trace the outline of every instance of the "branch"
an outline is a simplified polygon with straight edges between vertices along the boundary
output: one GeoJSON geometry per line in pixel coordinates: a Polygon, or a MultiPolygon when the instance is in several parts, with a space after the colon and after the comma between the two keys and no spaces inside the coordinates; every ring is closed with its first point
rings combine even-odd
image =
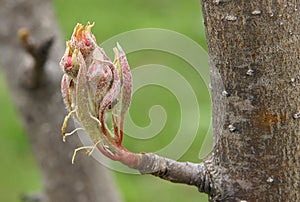
{"type": "Polygon", "coordinates": [[[199,191],[207,193],[211,190],[210,185],[210,181],[209,174],[208,170],[206,166],[206,162],[204,162],[197,164],[189,162],[180,162],[170,159],[151,153],[141,153],[137,154],[129,152],[128,151],[120,161],[124,164],[131,168],[138,170],[142,174],[150,174],[168,181],[175,183],[180,183],[184,184],[191,185],[198,187],[199,191]]]}
{"type": "Polygon", "coordinates": [[[65,138],[73,133],[65,133],[68,119],[71,115],[80,123],[82,127],[91,138],[95,145],[79,147],[75,150],[72,161],[73,163],[77,152],[82,149],[85,149],[89,155],[97,148],[101,153],[112,160],[121,162],[131,168],[137,169],[141,174],[150,174],[172,182],[197,186],[200,192],[204,192],[209,193],[212,185],[206,162],[195,164],[188,162],[179,162],[150,153],[133,153],[124,148],[122,144],[124,118],[131,102],[132,84],[132,77],[125,53],[119,44],[114,48],[115,58],[113,63],[105,53],[103,49],[98,46],[95,38],[91,31],[93,24],[89,23],[85,26],[77,24],[71,37],[67,44],[66,50],[61,60],[60,64],[64,72],[61,89],[64,101],[69,113],[66,117],[62,127],[63,138],[65,138]],[[113,131],[108,128],[105,122],[105,115],[112,115],[113,131]]]}
{"type": "Polygon", "coordinates": [[[32,56],[34,65],[33,63],[32,67],[28,67],[29,69],[30,70],[26,73],[29,74],[24,78],[27,80],[24,80],[26,87],[31,88],[36,88],[40,86],[41,85],[44,78],[44,67],[47,60],[50,49],[52,46],[54,41],[54,37],[51,37],[40,44],[36,44],[31,38],[29,30],[26,28],[20,28],[18,32],[19,39],[21,43],[25,49],[28,54],[32,56]]]}

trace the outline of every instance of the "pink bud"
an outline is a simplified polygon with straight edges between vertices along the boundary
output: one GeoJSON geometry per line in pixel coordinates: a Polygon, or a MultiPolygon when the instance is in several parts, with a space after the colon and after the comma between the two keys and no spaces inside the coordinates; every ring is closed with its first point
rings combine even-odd
{"type": "Polygon", "coordinates": [[[67,47],[65,53],[60,62],[60,64],[64,72],[73,78],[76,78],[78,73],[79,67],[79,62],[77,56],[78,58],[79,49],[75,49],[71,48],[70,43],[70,41],[67,42],[67,47]]]}
{"type": "Polygon", "coordinates": [[[104,50],[97,45],[95,38],[91,31],[94,24],[88,23],[85,27],[81,24],[77,24],[72,35],[71,40],[67,42],[66,52],[62,58],[60,64],[65,74],[62,79],[61,86],[62,96],[66,106],[70,113],[66,118],[62,128],[63,134],[66,128],[66,123],[71,114],[74,116],[90,136],[95,145],[92,148],[98,147],[101,152],[110,158],[117,160],[121,153],[125,151],[121,144],[123,135],[123,127],[125,114],[128,110],[131,101],[132,85],[132,77],[125,53],[119,44],[114,48],[115,56],[114,62],[111,62],[110,58],[105,54],[104,50]],[[112,115],[113,131],[108,128],[105,119],[105,115],[112,115]]]}
{"type": "Polygon", "coordinates": [[[85,27],[81,24],[78,23],[75,27],[71,38],[71,45],[73,49],[78,48],[82,54],[84,58],[88,57],[88,56],[97,46],[96,40],[94,36],[91,31],[91,29],[94,25],[94,23],[92,24],[91,25],[89,21],[88,23],[85,27]]]}
{"type": "Polygon", "coordinates": [[[111,70],[107,64],[104,61],[102,56],[98,56],[103,54],[102,53],[98,48],[94,50],[94,51],[92,63],[89,67],[88,69],[87,76],[89,85],[97,103],[95,103],[98,107],[100,106],[100,102],[106,94],[107,93],[112,82],[112,74],[111,70]]]}

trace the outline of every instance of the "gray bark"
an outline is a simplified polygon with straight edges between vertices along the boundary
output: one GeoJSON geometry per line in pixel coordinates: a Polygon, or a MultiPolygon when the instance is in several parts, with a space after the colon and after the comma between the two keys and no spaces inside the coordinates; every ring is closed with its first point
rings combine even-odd
{"type": "MultiPolygon", "coordinates": [[[[295,1],[273,1],[203,0],[202,4],[210,59],[213,112],[214,149],[210,157],[201,164],[181,163],[152,154],[143,153],[139,154],[127,153],[122,162],[131,167],[138,169],[141,173],[154,175],[170,181],[197,186],[199,191],[207,193],[211,201],[300,201],[300,96],[300,50],[299,45],[300,31],[298,26],[300,18],[299,3],[295,1]]],[[[57,90],[60,76],[57,65],[58,58],[62,55],[62,43],[58,41],[52,51],[51,59],[47,61],[45,74],[38,88],[29,90],[20,84],[27,76],[23,74],[24,66],[32,67],[29,57],[20,49],[15,38],[12,38],[11,33],[16,33],[20,25],[30,27],[36,40],[46,39],[52,35],[59,36],[50,10],[48,1],[41,3],[32,0],[20,3],[6,1],[2,6],[0,14],[3,20],[0,22],[1,52],[2,65],[16,103],[21,113],[36,155],[43,172],[46,196],[69,194],[70,200],[52,200],[56,201],[85,201],[96,201],[98,189],[103,189],[106,194],[113,189],[107,176],[103,178],[108,180],[98,180],[103,172],[98,172],[92,162],[81,158],[76,159],[76,166],[83,166],[72,168],[69,163],[71,152],[70,144],[62,145],[58,130],[63,118],[64,111],[59,92],[57,90]],[[61,179],[54,180],[58,175],[61,179]],[[66,189],[63,194],[60,189],[66,189]],[[93,197],[89,198],[89,191],[93,197]],[[9,14],[14,14],[8,19],[9,14]]],[[[115,199],[104,199],[109,202],[115,199]]]]}
{"type": "Polygon", "coordinates": [[[214,140],[215,144],[210,161],[210,180],[212,184],[209,194],[212,201],[300,201],[300,121],[299,117],[300,105],[300,49],[299,45],[300,35],[300,6],[299,1],[264,1],[258,0],[252,1],[224,0],[203,0],[202,3],[210,61],[212,87],[214,140]]]}
{"type": "Polygon", "coordinates": [[[0,15],[0,39],[1,43],[0,50],[0,59],[2,69],[9,87],[10,92],[17,107],[30,141],[34,155],[41,170],[43,181],[43,189],[41,201],[46,202],[80,202],[121,201],[114,184],[114,182],[109,172],[95,161],[80,154],[77,156],[75,165],[70,164],[73,150],[81,144],[76,136],[68,138],[68,144],[63,144],[60,129],[64,117],[67,113],[63,104],[60,91],[60,81],[62,73],[58,63],[64,51],[64,44],[57,25],[50,0],[20,0],[16,1],[6,0],[1,0],[0,15]],[[25,27],[31,31],[32,37],[37,43],[41,43],[51,37],[54,37],[54,45],[49,49],[50,53],[49,58],[45,57],[46,61],[45,67],[38,58],[46,56],[41,52],[38,52],[35,59],[27,52],[22,47],[17,36],[18,28],[25,27]],[[30,83],[36,83],[35,87],[27,85],[30,83]],[[36,82],[35,74],[41,79],[36,82]]]}
{"type": "Polygon", "coordinates": [[[149,173],[167,180],[197,186],[200,192],[208,193],[210,201],[300,201],[300,67],[300,49],[299,45],[300,35],[300,5],[298,1],[263,1],[259,0],[251,1],[227,0],[203,0],[202,4],[209,54],[211,77],[211,85],[213,108],[213,124],[214,146],[212,154],[201,164],[179,163],[150,154],[141,154],[138,166],[131,166],[145,173],[149,173]]]}

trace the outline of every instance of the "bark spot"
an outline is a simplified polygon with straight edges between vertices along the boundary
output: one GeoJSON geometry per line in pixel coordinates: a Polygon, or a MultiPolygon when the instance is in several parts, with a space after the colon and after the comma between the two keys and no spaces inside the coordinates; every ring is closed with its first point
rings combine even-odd
{"type": "Polygon", "coordinates": [[[213,2],[215,5],[219,5],[220,3],[224,3],[228,1],[226,0],[213,0],[213,2]]]}
{"type": "MultiPolygon", "coordinates": [[[[273,123],[277,124],[278,122],[278,116],[277,114],[273,114],[269,113],[266,109],[266,111],[261,111],[257,114],[259,115],[255,117],[254,120],[256,127],[262,130],[271,130],[271,123],[273,123]]],[[[285,119],[286,121],[286,118],[285,119]]]]}
{"type": "Polygon", "coordinates": [[[225,18],[225,20],[230,21],[236,21],[237,20],[237,16],[233,15],[227,15],[225,18]]]}
{"type": "Polygon", "coordinates": [[[291,85],[295,87],[296,85],[296,78],[291,78],[291,85]]]}
{"type": "Polygon", "coordinates": [[[293,115],[294,120],[295,119],[296,119],[300,118],[300,112],[296,113],[293,115]]]}
{"type": "Polygon", "coordinates": [[[253,76],[254,72],[254,70],[250,69],[248,69],[246,73],[248,76],[253,76]]]}
{"type": "Polygon", "coordinates": [[[222,96],[227,97],[231,96],[230,95],[225,89],[223,92],[222,90],[222,96]]]}
{"type": "Polygon", "coordinates": [[[236,127],[231,124],[228,126],[229,131],[231,132],[235,132],[236,131],[236,127]]]}
{"type": "Polygon", "coordinates": [[[261,11],[257,9],[252,11],[252,15],[257,15],[261,14],[261,11]]]}
{"type": "Polygon", "coordinates": [[[273,176],[269,177],[268,176],[267,182],[269,183],[273,183],[274,181],[274,180],[273,176]]]}

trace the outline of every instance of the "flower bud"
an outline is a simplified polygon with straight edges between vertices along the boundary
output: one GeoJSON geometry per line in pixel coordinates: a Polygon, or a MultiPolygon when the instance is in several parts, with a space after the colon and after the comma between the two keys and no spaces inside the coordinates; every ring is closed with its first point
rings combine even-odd
{"type": "Polygon", "coordinates": [[[95,145],[81,148],[86,148],[93,149],[97,146],[102,153],[108,157],[114,159],[118,159],[123,151],[125,151],[121,143],[122,142],[124,118],[130,104],[131,98],[132,79],[129,66],[124,52],[118,43],[116,48],[114,48],[115,58],[113,63],[105,53],[104,50],[97,45],[95,38],[91,31],[94,24],[88,23],[85,27],[81,24],[77,24],[72,35],[71,40],[67,42],[66,51],[61,60],[60,64],[65,74],[62,79],[61,86],[62,96],[69,113],[66,117],[62,129],[64,138],[68,135],[65,133],[67,121],[72,114],[90,136],[95,145]],[[113,132],[108,128],[104,118],[108,115],[112,115],[113,132]]]}
{"type": "Polygon", "coordinates": [[[60,64],[64,72],[73,78],[76,78],[78,73],[79,67],[79,63],[77,57],[79,50],[77,49],[74,50],[71,46],[70,43],[70,41],[67,42],[67,47],[64,55],[62,59],[61,60],[60,64]]]}
{"type": "Polygon", "coordinates": [[[71,45],[74,49],[77,48],[79,49],[82,54],[84,58],[87,58],[91,53],[97,46],[96,40],[94,36],[91,31],[91,29],[94,25],[94,23],[92,24],[91,25],[89,21],[88,23],[85,27],[81,24],[78,23],[75,27],[71,38],[71,45]]]}
{"type": "Polygon", "coordinates": [[[92,94],[94,97],[95,104],[97,108],[98,109],[103,98],[105,96],[109,89],[111,85],[113,77],[111,70],[108,65],[104,62],[103,56],[101,51],[100,51],[99,48],[95,49],[93,55],[92,64],[89,66],[87,74],[88,81],[92,94]]]}

